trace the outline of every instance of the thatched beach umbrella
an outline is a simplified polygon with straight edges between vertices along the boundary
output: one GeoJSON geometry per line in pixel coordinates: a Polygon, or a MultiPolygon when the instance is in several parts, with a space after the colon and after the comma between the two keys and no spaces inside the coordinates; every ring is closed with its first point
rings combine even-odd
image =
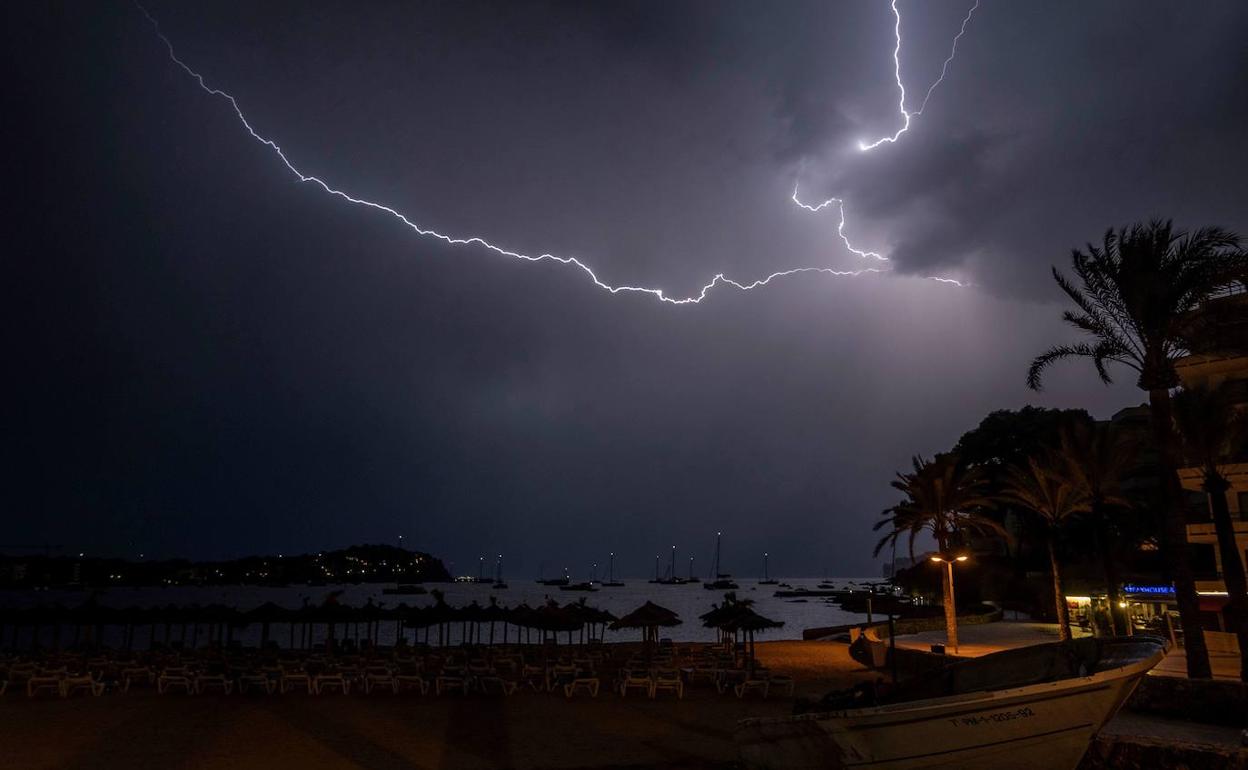
{"type": "Polygon", "coordinates": [[[495,624],[501,621],[504,625],[504,644],[506,637],[506,625],[509,614],[507,610],[499,605],[496,597],[490,595],[489,600],[489,606],[482,610],[482,622],[489,622],[489,644],[493,646],[495,638],[495,624]]]}
{"type": "Polygon", "coordinates": [[[705,627],[719,630],[721,643],[727,644],[735,640],[735,632],[729,630],[727,626],[731,621],[744,611],[748,610],[753,603],[751,599],[738,599],[735,592],[728,592],[724,594],[722,604],[712,604],[712,609],[699,616],[705,627]]]}
{"type": "Polygon", "coordinates": [[[220,646],[228,646],[231,639],[233,627],[241,623],[241,614],[234,608],[218,603],[213,603],[202,608],[198,619],[208,626],[210,646],[214,641],[220,646]]]}
{"type": "Polygon", "coordinates": [[[557,644],[557,633],[564,632],[568,633],[568,643],[572,644],[572,634],[582,628],[583,624],[575,612],[567,607],[561,607],[554,599],[548,599],[546,604],[532,612],[530,623],[543,632],[543,642],[546,638],[545,633],[550,632],[557,644]]]}
{"type": "Polygon", "coordinates": [[[459,609],[459,619],[461,623],[461,642],[472,644],[479,641],[480,625],[485,619],[484,608],[475,600],[468,605],[459,609]]]}
{"type": "Polygon", "coordinates": [[[261,624],[261,648],[267,647],[270,634],[270,625],[274,623],[287,622],[290,627],[290,644],[293,649],[293,634],[295,613],[270,601],[262,604],[241,614],[241,621],[246,625],[261,624]]]}
{"type": "Polygon", "coordinates": [[[645,604],[615,621],[609,626],[613,631],[628,628],[640,628],[643,632],[643,641],[649,643],[658,641],[658,627],[673,627],[682,623],[677,613],[648,601],[645,604]]]}
{"type": "MultiPolygon", "coordinates": [[[[534,611],[527,603],[523,602],[520,604],[507,610],[508,622],[517,627],[517,643],[527,643],[529,629],[533,628],[533,617],[534,611]],[[521,642],[520,629],[525,629],[525,637],[524,642],[521,642]]],[[[506,643],[506,626],[504,626],[504,643],[506,643]]]]}
{"type": "Polygon", "coordinates": [[[616,620],[616,616],[607,611],[587,605],[587,600],[583,597],[575,603],[566,605],[565,609],[574,615],[581,622],[582,644],[585,640],[585,627],[589,627],[589,639],[595,638],[594,630],[596,626],[610,623],[616,620]]]}
{"type": "Polygon", "coordinates": [[[449,634],[445,633],[445,626],[456,621],[459,616],[458,610],[446,603],[444,595],[440,590],[435,589],[430,592],[435,600],[435,605],[426,609],[427,618],[431,625],[437,625],[439,646],[443,646],[449,642],[449,634]]]}
{"type": "Polygon", "coordinates": [[[405,631],[405,624],[407,619],[410,615],[412,608],[404,602],[400,602],[397,606],[383,610],[384,619],[395,621],[395,645],[406,644],[405,631]]]}
{"type": "Polygon", "coordinates": [[[751,671],[755,662],[755,641],[754,637],[756,632],[783,627],[784,622],[772,620],[760,615],[747,606],[741,606],[733,618],[728,619],[723,628],[734,633],[744,633],[747,638],[747,649],[751,671]]]}

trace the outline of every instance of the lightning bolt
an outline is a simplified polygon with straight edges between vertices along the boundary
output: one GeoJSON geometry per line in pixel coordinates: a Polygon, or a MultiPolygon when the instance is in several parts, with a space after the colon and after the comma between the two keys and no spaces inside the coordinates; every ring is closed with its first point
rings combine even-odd
{"type": "MultiPolygon", "coordinates": [[[[844,201],[839,198],[830,198],[817,204],[809,204],[802,201],[799,197],[799,190],[796,184],[791,199],[799,207],[813,213],[817,213],[835,204],[840,214],[837,232],[847,249],[862,258],[871,258],[882,261],[889,261],[888,258],[872,251],[865,251],[855,248],[844,233],[845,222],[844,201]]],[[[973,284],[946,277],[929,276],[922,276],[926,279],[965,288],[973,284]]],[[[884,272],[878,270],[872,272],[884,272]]]]}
{"type": "Polygon", "coordinates": [[[813,213],[817,213],[833,204],[837,206],[839,213],[839,220],[837,232],[847,249],[862,258],[872,258],[882,261],[888,261],[888,258],[881,255],[876,252],[859,250],[853,246],[844,231],[846,221],[843,200],[839,198],[830,198],[816,205],[807,204],[800,200],[798,186],[796,183],[791,197],[792,201],[801,208],[813,213]]]}
{"type": "Polygon", "coordinates": [[[885,136],[870,142],[860,141],[858,146],[861,151],[869,151],[885,143],[895,143],[901,135],[908,131],[912,120],[922,114],[933,93],[943,80],[951,63],[956,55],[958,43],[964,34],[975,10],[979,8],[979,0],[975,1],[962,22],[959,33],[954,37],[949,55],[944,62],[939,76],[928,89],[918,110],[912,113],[906,110],[906,90],[901,77],[900,52],[902,43],[901,38],[901,15],[897,5],[897,0],[891,0],[891,8],[895,18],[894,30],[895,44],[893,54],[895,79],[899,92],[899,111],[902,117],[902,125],[892,136],[885,136]]]}
{"type": "MultiPolygon", "coordinates": [[[[454,246],[475,246],[505,257],[528,262],[554,262],[579,269],[599,288],[612,294],[629,293],[647,294],[662,302],[675,305],[699,304],[708,297],[711,291],[721,284],[745,291],[763,287],[776,279],[800,274],[815,273],[839,277],[852,277],[890,272],[879,268],[870,267],[853,270],[838,270],[826,267],[803,267],[777,271],[751,282],[742,282],[718,273],[696,293],[683,297],[670,297],[663,289],[643,286],[613,285],[603,281],[587,264],[575,257],[545,253],[534,255],[522,253],[499,246],[480,236],[452,236],[421,226],[399,211],[384,204],[353,196],[332,186],[319,177],[302,172],[287,156],[277,142],[259,133],[251,124],[236,98],[228,92],[209,85],[203,76],[178,57],[172,42],[161,30],[159,23],[143,5],[136,0],[136,5],[166,48],[170,60],[194,80],[205,93],[227,100],[241,124],[251,137],[271,150],[288,170],[301,182],[315,185],[328,194],[355,205],[386,213],[420,236],[435,239],[454,246]]],[[[875,252],[856,249],[844,233],[845,223],[844,203],[839,199],[833,198],[814,206],[800,202],[796,186],[792,198],[798,206],[815,213],[835,203],[840,215],[838,234],[848,250],[862,258],[887,261],[886,257],[875,252]]],[[[951,278],[928,277],[932,280],[959,286],[967,285],[951,278]]],[[[894,0],[892,7],[898,19],[897,32],[898,50],[900,46],[900,16],[894,0]]],[[[904,86],[901,108],[908,128],[910,116],[904,111],[904,86]]],[[[898,84],[901,84],[898,64],[898,84]]]]}

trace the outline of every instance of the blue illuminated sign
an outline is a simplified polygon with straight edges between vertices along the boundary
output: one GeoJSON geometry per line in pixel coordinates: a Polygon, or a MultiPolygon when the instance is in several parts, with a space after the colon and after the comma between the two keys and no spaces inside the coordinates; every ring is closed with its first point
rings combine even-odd
{"type": "Polygon", "coordinates": [[[1123,586],[1123,593],[1128,594],[1163,595],[1174,595],[1174,589],[1172,585],[1147,585],[1127,584],[1123,586]]]}

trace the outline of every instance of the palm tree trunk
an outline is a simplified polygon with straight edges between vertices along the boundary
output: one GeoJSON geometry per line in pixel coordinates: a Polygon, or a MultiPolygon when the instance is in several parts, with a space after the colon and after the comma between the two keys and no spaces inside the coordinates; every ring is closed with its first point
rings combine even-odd
{"type": "Polygon", "coordinates": [[[1162,509],[1165,556],[1175,587],[1175,592],[1183,635],[1188,677],[1195,679],[1210,679],[1212,674],[1208,653],[1199,619],[1199,604],[1189,559],[1184,512],[1181,503],[1181,490],[1175,457],[1175,440],[1170,392],[1167,387],[1149,389],[1151,423],[1158,448],[1161,479],[1158,501],[1162,509]]]}
{"type": "Polygon", "coordinates": [[[952,569],[952,563],[947,561],[944,564],[944,574],[942,578],[947,640],[946,644],[956,652],[958,648],[957,621],[952,569]]]}
{"type": "Polygon", "coordinates": [[[1211,507],[1220,554],[1223,578],[1228,592],[1228,608],[1229,630],[1237,635],[1241,659],[1240,681],[1248,681],[1248,578],[1235,539],[1234,526],[1231,520],[1226,494],[1231,485],[1219,474],[1206,472],[1204,487],[1211,500],[1211,507]]]}
{"type": "Polygon", "coordinates": [[[1055,605],[1059,628],[1059,637],[1061,641],[1070,641],[1071,635],[1069,611],[1064,594],[1060,568],[1055,548],[1056,533],[1054,529],[1050,528],[1048,540],[1048,551],[1055,598],[1055,605]]]}

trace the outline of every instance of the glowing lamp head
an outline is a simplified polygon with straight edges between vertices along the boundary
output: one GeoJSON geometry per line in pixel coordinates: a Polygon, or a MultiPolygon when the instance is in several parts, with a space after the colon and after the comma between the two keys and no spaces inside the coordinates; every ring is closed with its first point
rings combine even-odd
{"type": "Polygon", "coordinates": [[[955,560],[959,562],[965,562],[969,557],[965,555],[959,555],[961,556],[957,556],[955,560]]]}

